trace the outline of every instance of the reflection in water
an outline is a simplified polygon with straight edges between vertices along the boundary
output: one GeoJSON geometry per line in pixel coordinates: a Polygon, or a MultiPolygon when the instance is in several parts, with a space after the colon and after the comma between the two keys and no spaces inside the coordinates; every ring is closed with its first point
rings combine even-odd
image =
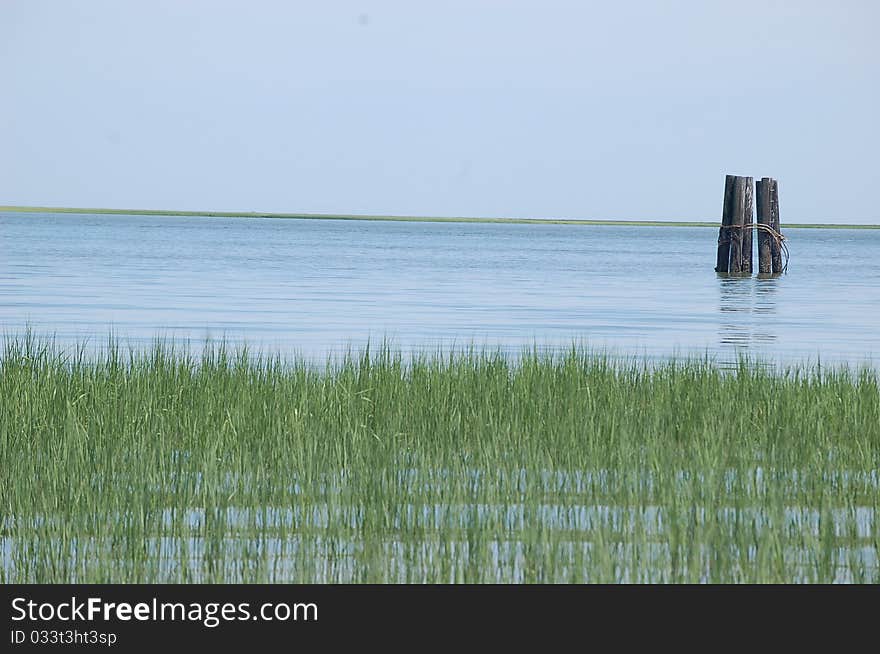
{"type": "Polygon", "coordinates": [[[739,356],[748,352],[750,348],[764,351],[779,337],[775,328],[775,317],[777,313],[777,292],[781,281],[779,276],[746,277],[723,274],[718,274],[720,297],[719,349],[722,353],[721,363],[727,365],[735,365],[739,356]]]}

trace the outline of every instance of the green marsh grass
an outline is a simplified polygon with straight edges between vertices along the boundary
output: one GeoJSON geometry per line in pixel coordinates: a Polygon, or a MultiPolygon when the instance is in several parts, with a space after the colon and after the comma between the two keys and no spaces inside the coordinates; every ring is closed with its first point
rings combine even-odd
{"type": "Polygon", "coordinates": [[[356,353],[322,367],[210,346],[199,356],[166,343],[139,354],[111,346],[97,355],[65,354],[47,342],[27,338],[6,340],[0,370],[0,582],[709,582],[880,582],[878,499],[880,495],[880,401],[877,373],[865,370],[774,369],[744,361],[730,372],[705,361],[620,362],[576,348],[555,355],[526,352],[514,359],[488,350],[406,357],[386,349],[356,353]]]}

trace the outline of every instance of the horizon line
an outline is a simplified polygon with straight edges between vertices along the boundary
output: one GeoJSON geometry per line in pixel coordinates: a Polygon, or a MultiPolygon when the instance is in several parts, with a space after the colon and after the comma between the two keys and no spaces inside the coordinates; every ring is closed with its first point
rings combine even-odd
{"type": "MultiPolygon", "coordinates": [[[[603,219],[525,218],[501,217],[462,217],[389,215],[369,214],[298,213],[278,212],[163,210],[155,209],[136,209],[53,207],[21,205],[0,205],[0,212],[21,213],[51,213],[160,216],[252,218],[300,219],[305,220],[357,220],[372,221],[507,224],[541,224],[582,226],[593,225],[637,226],[716,227],[720,227],[720,221],[645,220],[603,219]]],[[[861,229],[880,229],[880,224],[810,223],[785,223],[785,228],[861,229]]]]}

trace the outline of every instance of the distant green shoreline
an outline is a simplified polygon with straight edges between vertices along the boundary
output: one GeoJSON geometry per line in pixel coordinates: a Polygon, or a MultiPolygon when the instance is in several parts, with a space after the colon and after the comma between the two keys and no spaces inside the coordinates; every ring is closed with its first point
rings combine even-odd
{"type": "MultiPolygon", "coordinates": [[[[187,211],[131,209],[78,208],[54,207],[0,206],[0,212],[94,214],[217,217],[274,218],[320,220],[353,220],[376,221],[466,223],[478,223],[564,225],[662,226],[691,227],[719,227],[718,221],[672,221],[560,219],[516,218],[460,217],[410,216],[339,214],[203,211],[187,211]]],[[[844,229],[880,229],[880,224],[783,223],[783,228],[844,229]]]]}

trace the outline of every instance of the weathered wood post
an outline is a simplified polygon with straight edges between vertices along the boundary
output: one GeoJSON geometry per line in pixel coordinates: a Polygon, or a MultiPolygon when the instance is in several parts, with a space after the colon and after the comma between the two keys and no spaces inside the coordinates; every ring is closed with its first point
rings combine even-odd
{"type": "MultiPolygon", "coordinates": [[[[780,233],[780,219],[778,199],[778,187],[777,180],[771,178],[769,187],[770,225],[777,233],[780,233]]],[[[772,272],[776,274],[782,273],[783,269],[781,245],[777,238],[773,238],[771,246],[772,272]]]]}
{"type": "MultiPolygon", "coordinates": [[[[772,227],[771,222],[770,187],[770,178],[765,177],[756,182],[756,196],[757,224],[772,227]]],[[[774,240],[766,230],[758,230],[758,244],[759,274],[768,274],[772,272],[771,255],[774,240]]]]}
{"type": "Polygon", "coordinates": [[[736,176],[734,184],[733,211],[731,226],[731,233],[729,274],[740,274],[742,270],[743,259],[742,255],[743,235],[743,228],[745,213],[746,191],[746,184],[747,178],[736,176]]]}
{"type": "Polygon", "coordinates": [[[726,175],[725,182],[721,226],[719,232],[717,254],[717,259],[715,271],[719,273],[729,273],[729,268],[731,233],[730,227],[732,218],[735,176],[731,175],[726,175]]]}
{"type": "Polygon", "coordinates": [[[753,215],[753,197],[754,181],[752,177],[745,177],[745,183],[744,192],[742,240],[742,261],[741,272],[751,274],[752,270],[753,248],[753,233],[755,228],[752,226],[754,222],[753,215]]]}
{"type": "Polygon", "coordinates": [[[754,267],[753,263],[755,222],[754,213],[757,207],[757,224],[767,229],[759,229],[757,241],[759,262],[759,273],[765,274],[769,273],[778,274],[783,272],[783,249],[779,229],[778,187],[775,179],[764,177],[756,183],[753,177],[726,175],[721,228],[719,232],[716,268],[716,272],[734,274],[752,274],[754,267]]]}

